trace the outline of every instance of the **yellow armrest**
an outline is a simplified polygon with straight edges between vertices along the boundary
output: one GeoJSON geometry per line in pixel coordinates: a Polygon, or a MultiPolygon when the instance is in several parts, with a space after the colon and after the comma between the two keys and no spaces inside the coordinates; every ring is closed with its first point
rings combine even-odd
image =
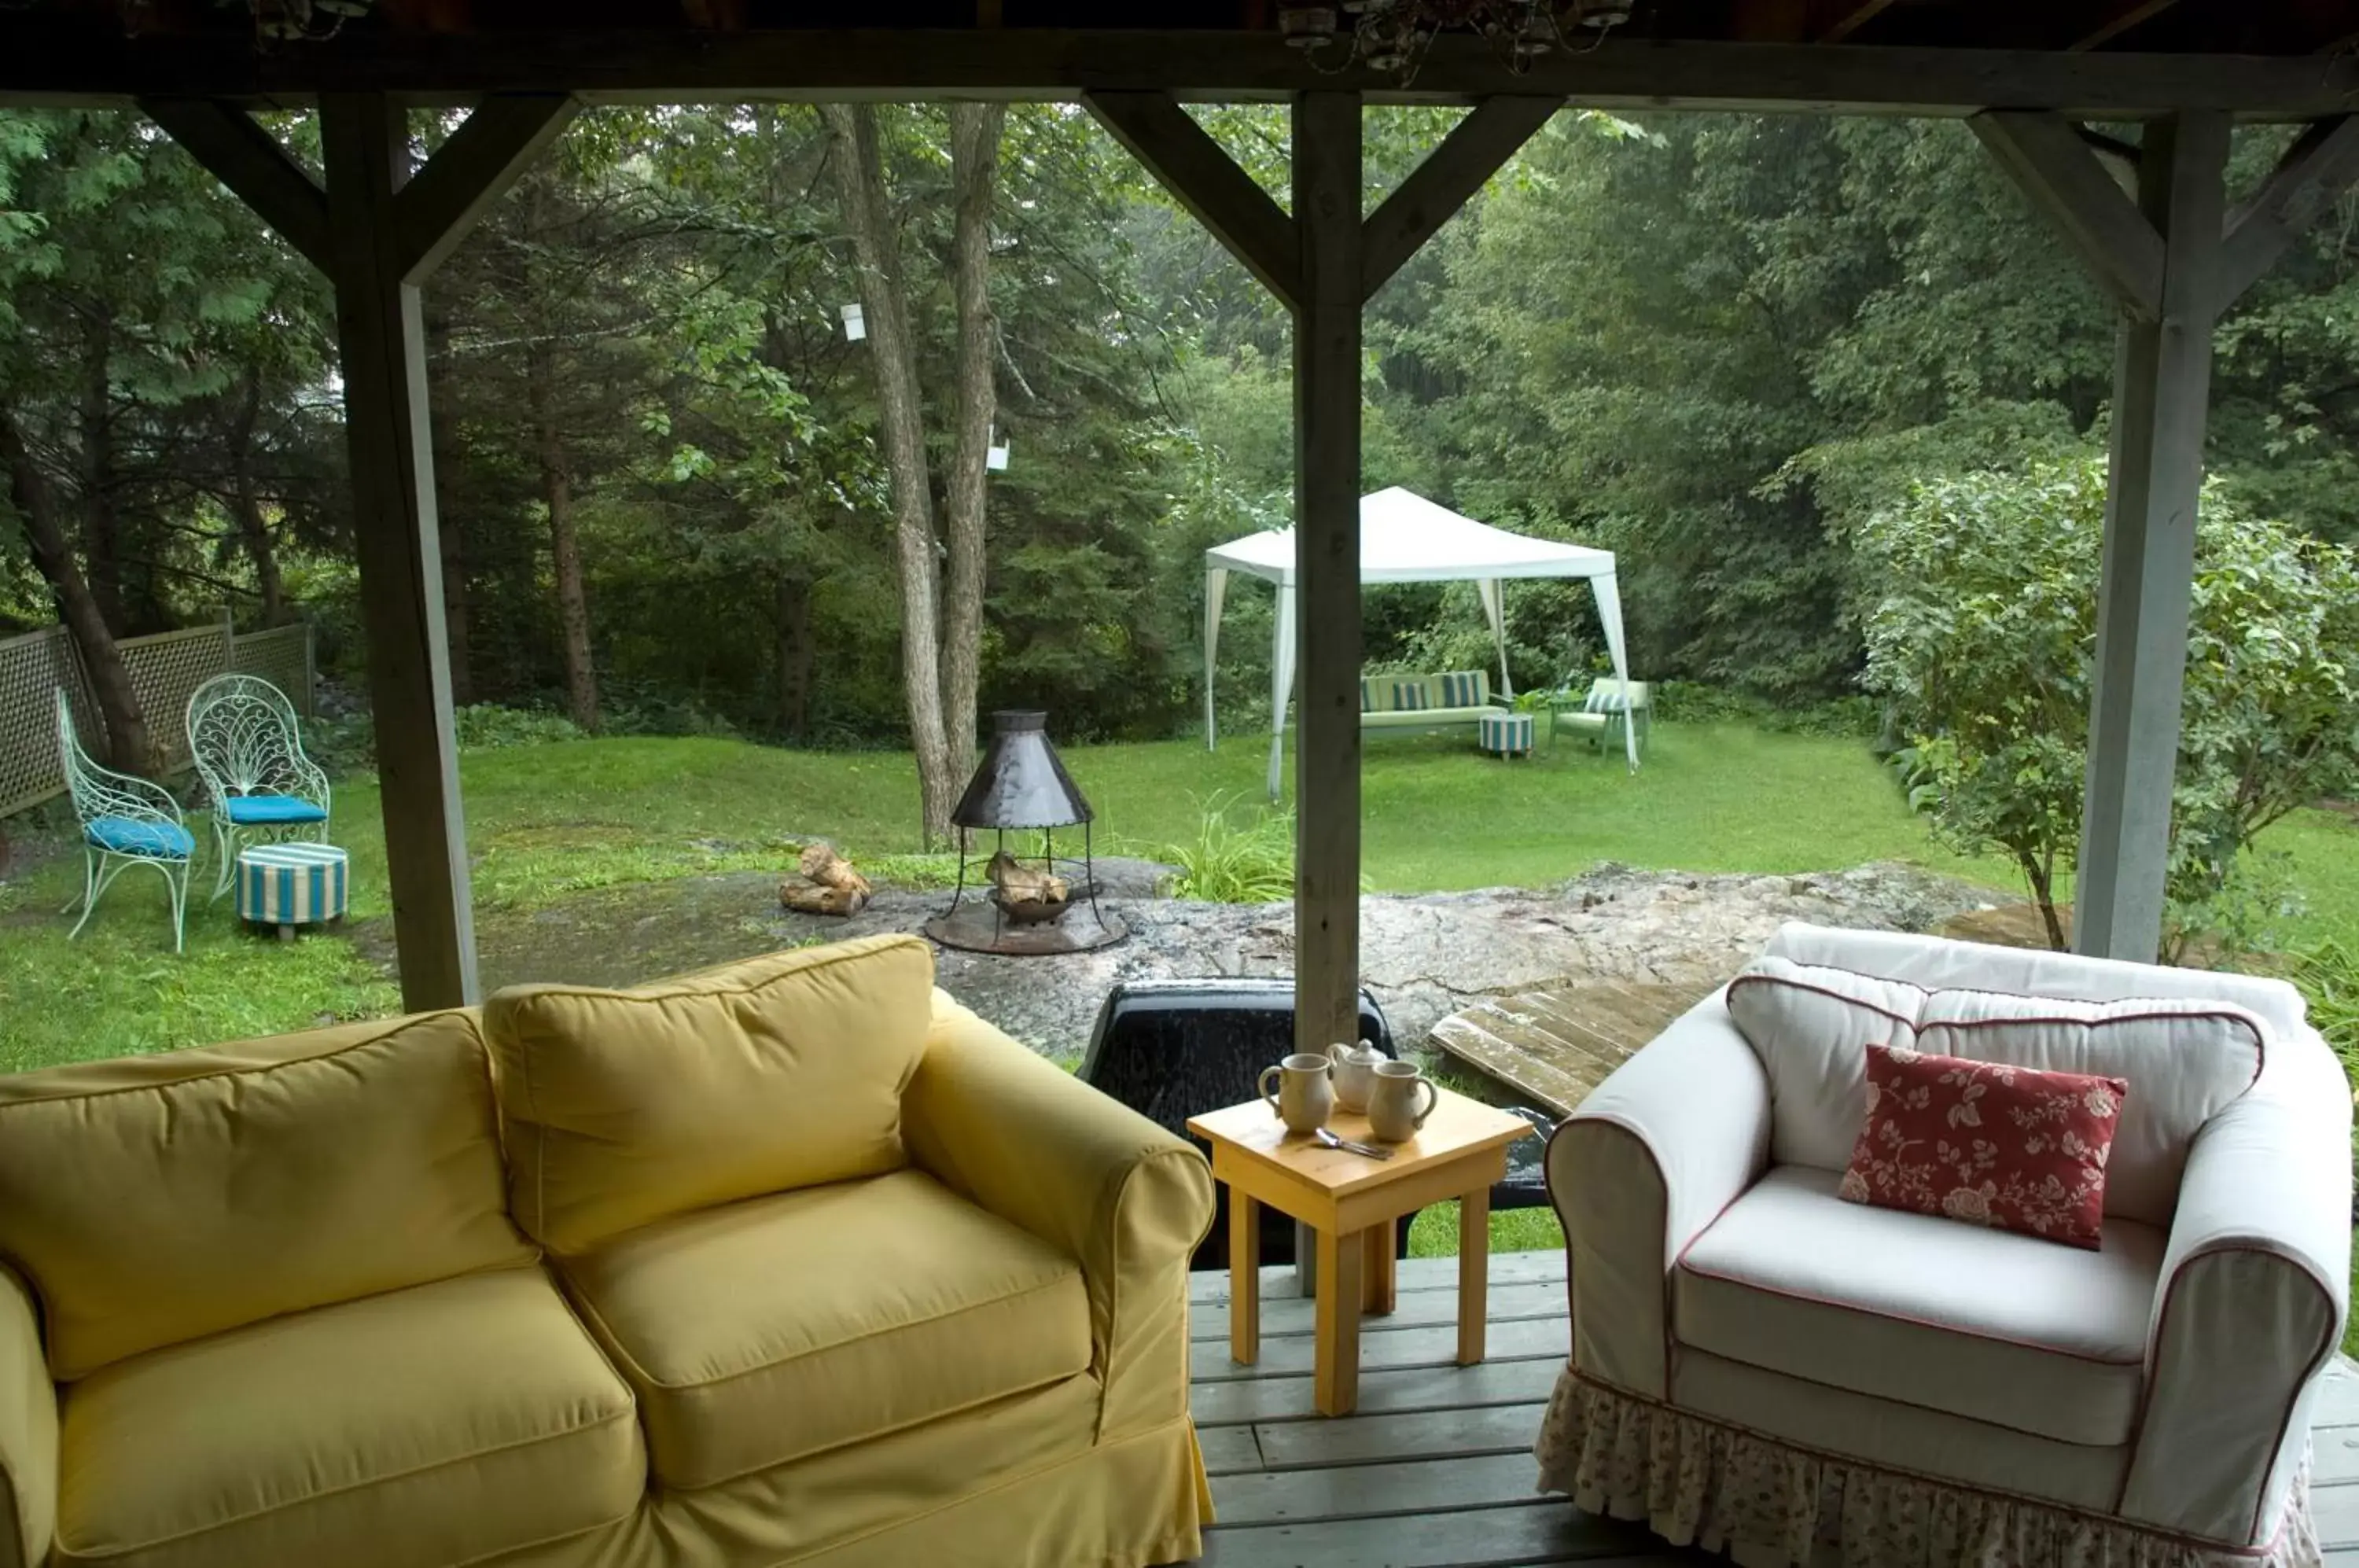
{"type": "Polygon", "coordinates": [[[59,1477],[59,1416],[55,1388],[49,1378],[33,1296],[17,1273],[0,1266],[0,1568],[36,1568],[48,1562],[53,1540],[59,1477]]]}
{"type": "Polygon", "coordinates": [[[1035,1055],[939,991],[927,1051],[903,1098],[904,1137],[916,1163],[975,1203],[1065,1250],[1082,1265],[1091,1302],[1094,1368],[1105,1388],[1098,1435],[1103,1442],[1184,1416],[1187,1409],[1187,1279],[1190,1256],[1212,1222],[1213,1200],[1209,1167],[1195,1148],[1035,1055]]]}

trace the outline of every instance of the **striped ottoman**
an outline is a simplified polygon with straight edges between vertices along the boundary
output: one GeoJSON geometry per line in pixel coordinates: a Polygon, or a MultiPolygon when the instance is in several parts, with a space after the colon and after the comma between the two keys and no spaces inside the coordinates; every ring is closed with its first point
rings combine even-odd
{"type": "Polygon", "coordinates": [[[340,920],[347,912],[348,857],[343,848],[311,843],[281,843],[252,846],[239,851],[236,862],[237,911],[242,920],[276,927],[282,941],[292,938],[296,925],[340,920]]]}
{"type": "Polygon", "coordinates": [[[1478,719],[1478,748],[1486,753],[1499,757],[1530,756],[1534,746],[1535,724],[1533,714],[1526,712],[1504,712],[1484,715],[1478,719]]]}

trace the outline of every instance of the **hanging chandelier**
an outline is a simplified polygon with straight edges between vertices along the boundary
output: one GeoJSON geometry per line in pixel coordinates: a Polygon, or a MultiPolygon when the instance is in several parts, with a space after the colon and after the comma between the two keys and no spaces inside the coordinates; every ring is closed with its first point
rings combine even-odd
{"type": "Polygon", "coordinates": [[[1415,75],[1435,37],[1445,32],[1475,34],[1488,40],[1512,71],[1522,72],[1546,53],[1593,49],[1609,31],[1629,20],[1636,0],[1339,0],[1332,4],[1280,3],[1278,16],[1281,35],[1321,70],[1337,73],[1354,65],[1406,82],[1415,75]]]}

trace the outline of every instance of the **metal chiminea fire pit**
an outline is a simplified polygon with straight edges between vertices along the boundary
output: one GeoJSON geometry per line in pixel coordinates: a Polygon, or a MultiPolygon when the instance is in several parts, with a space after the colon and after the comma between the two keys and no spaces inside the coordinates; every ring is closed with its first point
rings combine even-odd
{"type": "Polygon", "coordinates": [[[1036,710],[995,713],[995,731],[985,756],[951,815],[960,835],[959,879],[951,906],[925,925],[927,935],[946,947],[1015,956],[1036,956],[1082,952],[1110,944],[1128,935],[1125,922],[1099,909],[1091,833],[1094,812],[1062,765],[1045,734],[1046,713],[1036,710]],[[1056,854],[1054,832],[1075,825],[1082,828],[1084,855],[1077,860],[1056,854]],[[975,875],[972,834],[978,829],[994,833],[993,852],[975,875]],[[1010,830],[1019,833],[1019,847],[1036,832],[1040,835],[1038,855],[1013,854],[1006,840],[1010,830]]]}

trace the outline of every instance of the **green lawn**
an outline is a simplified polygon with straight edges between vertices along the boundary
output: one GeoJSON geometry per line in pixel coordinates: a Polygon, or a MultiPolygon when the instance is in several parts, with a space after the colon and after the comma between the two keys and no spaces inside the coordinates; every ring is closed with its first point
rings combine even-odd
{"type": "MultiPolygon", "coordinates": [[[[1647,867],[1775,873],[1845,867],[1876,858],[1908,860],[2010,887],[2003,864],[1961,859],[1934,845],[1862,745],[1841,738],[1769,734],[1740,726],[1658,724],[1642,772],[1575,744],[1525,762],[1484,758],[1455,735],[1376,736],[1364,768],[1366,875],[1371,887],[1393,892],[1549,883],[1608,859],[1647,867]]],[[[629,737],[469,753],[461,767],[479,909],[533,909],[580,890],[687,875],[778,867],[805,835],[827,835],[886,875],[939,878],[942,866],[917,860],[913,766],[903,754],[793,752],[720,739],[629,737]]],[[[236,931],[227,901],[192,905],[187,955],[172,956],[157,879],[126,875],[78,942],[57,913],[79,878],[78,861],[63,856],[0,887],[0,1070],[195,1043],[392,1010],[395,990],[343,941],[318,937],[281,945],[236,931]]],[[[1239,737],[1210,754],[1194,742],[1071,747],[1066,759],[1098,810],[1098,850],[1152,855],[1193,833],[1201,804],[1221,800],[1240,822],[1258,811],[1266,742],[1239,737]]],[[[2289,852],[2312,910],[2297,936],[2359,935],[2359,826],[2314,811],[2277,829],[2271,844],[2289,852]]],[[[355,918],[386,913],[384,855],[374,780],[361,779],[338,789],[335,838],[353,852],[355,918]]]]}

